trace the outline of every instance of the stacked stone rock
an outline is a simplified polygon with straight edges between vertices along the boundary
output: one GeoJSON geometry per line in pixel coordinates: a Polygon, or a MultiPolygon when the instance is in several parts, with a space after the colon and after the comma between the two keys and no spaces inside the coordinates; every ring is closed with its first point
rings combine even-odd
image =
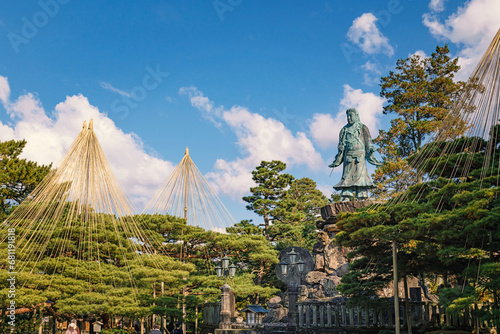
{"type": "Polygon", "coordinates": [[[286,318],[288,311],[288,309],[283,306],[281,297],[277,296],[271,298],[267,303],[267,308],[269,312],[266,315],[263,320],[263,323],[286,323],[287,319],[286,318]]]}
{"type": "Polygon", "coordinates": [[[306,278],[306,284],[301,287],[299,300],[312,299],[321,299],[337,297],[342,297],[336,288],[340,283],[341,277],[348,272],[348,263],[347,255],[350,250],[344,247],[335,244],[333,240],[335,236],[339,231],[336,225],[337,219],[337,215],[342,212],[352,212],[375,203],[371,201],[349,201],[343,202],[331,203],[321,209],[322,220],[316,223],[318,230],[318,241],[313,248],[313,257],[315,261],[315,266],[314,271],[309,272],[306,278]]]}

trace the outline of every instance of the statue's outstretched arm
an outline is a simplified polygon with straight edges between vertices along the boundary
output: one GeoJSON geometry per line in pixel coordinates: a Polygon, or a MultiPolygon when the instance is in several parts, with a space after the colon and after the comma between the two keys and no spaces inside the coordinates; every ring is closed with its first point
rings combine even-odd
{"type": "Polygon", "coordinates": [[[344,152],[339,150],[339,151],[336,156],[335,159],[332,164],[331,164],[327,167],[333,168],[337,167],[341,164],[343,160],[344,152]]]}

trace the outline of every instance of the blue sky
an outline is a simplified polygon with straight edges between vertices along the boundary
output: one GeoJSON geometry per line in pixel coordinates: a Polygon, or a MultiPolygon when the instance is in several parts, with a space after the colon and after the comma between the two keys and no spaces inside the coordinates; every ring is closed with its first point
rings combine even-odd
{"type": "Polygon", "coordinates": [[[0,140],[28,139],[24,156],[42,163],[57,163],[78,133],[84,120],[94,117],[95,130],[117,178],[140,211],[158,189],[189,147],[192,158],[236,219],[260,219],[247,211],[241,199],[252,184],[250,171],[263,160],[279,159],[288,163],[287,171],[296,177],[311,177],[326,195],[341,176],[341,167],[332,171],[327,167],[336,153],[338,132],[345,123],[345,108],[356,107],[375,138],[378,129],[386,129],[391,118],[382,114],[379,79],[395,66],[396,60],[416,53],[429,55],[437,45],[449,44],[452,54],[460,57],[462,68],[458,78],[466,79],[500,26],[500,2],[495,0],[447,1],[443,0],[335,1],[275,1],[225,0],[186,2],[170,1],[103,1],[42,0],[21,2],[3,1],[0,6],[0,140]]]}

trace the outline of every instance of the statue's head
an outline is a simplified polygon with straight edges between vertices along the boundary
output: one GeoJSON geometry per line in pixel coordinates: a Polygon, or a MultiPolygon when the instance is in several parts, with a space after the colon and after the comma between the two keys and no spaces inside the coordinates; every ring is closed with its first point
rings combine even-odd
{"type": "Polygon", "coordinates": [[[357,109],[353,108],[351,108],[346,110],[347,118],[349,124],[353,124],[360,121],[359,116],[357,109]]]}

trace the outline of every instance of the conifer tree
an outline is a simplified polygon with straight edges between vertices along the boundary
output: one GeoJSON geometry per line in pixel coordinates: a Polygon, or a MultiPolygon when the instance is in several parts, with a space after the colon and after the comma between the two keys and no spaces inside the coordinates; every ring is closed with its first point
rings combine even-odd
{"type": "MultiPolygon", "coordinates": [[[[458,58],[450,58],[448,46],[436,46],[436,51],[432,53],[430,57],[422,57],[416,54],[397,61],[395,71],[390,71],[388,76],[381,78],[381,96],[386,98],[388,102],[383,111],[386,115],[395,114],[388,131],[380,130],[378,137],[373,141],[379,145],[384,164],[376,169],[373,180],[378,187],[372,191],[377,198],[388,198],[399,195],[406,187],[404,180],[414,175],[415,171],[409,167],[407,158],[419,151],[431,134],[437,130],[447,115],[454,102],[467,85],[476,86],[472,83],[455,82],[454,77],[459,69],[458,58]]],[[[464,133],[466,126],[463,122],[457,122],[450,131],[457,137],[464,133]]]]}
{"type": "Polygon", "coordinates": [[[26,140],[17,141],[11,140],[4,142],[0,142],[0,221],[3,221],[8,213],[12,211],[13,207],[19,205],[38,184],[51,169],[51,165],[39,165],[35,162],[19,158],[26,144],[26,140]]]}
{"type": "Polygon", "coordinates": [[[280,173],[286,169],[286,164],[280,161],[273,161],[270,162],[262,161],[260,165],[256,167],[256,170],[252,171],[253,179],[258,186],[250,188],[252,195],[243,197],[243,200],[248,203],[247,209],[253,211],[257,214],[263,217],[264,222],[262,225],[264,228],[264,235],[270,240],[269,227],[276,214],[276,209],[278,205],[278,201],[282,199],[285,195],[286,189],[290,184],[294,178],[288,174],[280,173]]]}
{"type": "Polygon", "coordinates": [[[289,188],[283,197],[278,203],[276,211],[274,224],[270,228],[271,239],[278,242],[278,249],[282,249],[292,245],[306,248],[311,251],[317,237],[316,232],[316,221],[320,213],[320,208],[328,204],[328,200],[324,194],[316,188],[316,184],[312,179],[306,178],[292,180],[289,188]]]}

